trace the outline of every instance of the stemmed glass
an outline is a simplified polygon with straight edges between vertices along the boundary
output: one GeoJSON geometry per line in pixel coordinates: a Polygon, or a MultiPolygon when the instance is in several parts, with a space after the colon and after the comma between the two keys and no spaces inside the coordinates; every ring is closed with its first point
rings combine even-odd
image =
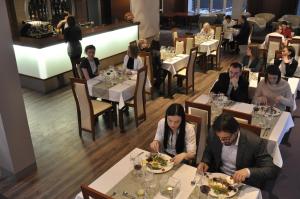
{"type": "Polygon", "coordinates": [[[199,192],[199,199],[204,199],[208,198],[208,194],[210,190],[210,187],[209,186],[205,184],[205,177],[203,173],[199,173],[198,176],[199,174],[199,179],[196,184],[197,187],[199,192]]]}

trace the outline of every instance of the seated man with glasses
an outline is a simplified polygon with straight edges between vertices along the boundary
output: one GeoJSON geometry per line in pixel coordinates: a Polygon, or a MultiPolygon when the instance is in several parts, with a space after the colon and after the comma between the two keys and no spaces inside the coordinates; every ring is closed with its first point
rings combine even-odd
{"type": "Polygon", "coordinates": [[[216,82],[211,90],[211,92],[217,94],[222,93],[228,97],[230,99],[234,101],[240,102],[244,102],[248,103],[249,102],[248,97],[248,90],[249,82],[242,75],[242,66],[239,62],[235,62],[230,65],[229,72],[219,74],[219,78],[217,82],[216,82]]]}
{"type": "Polygon", "coordinates": [[[213,126],[213,131],[209,134],[206,147],[203,156],[202,160],[198,166],[198,172],[221,172],[233,177],[233,180],[238,183],[245,183],[257,187],[262,187],[265,181],[276,177],[278,169],[273,163],[273,158],[266,152],[266,141],[253,133],[240,130],[239,123],[230,115],[226,114],[222,114],[215,119],[213,126]]]}

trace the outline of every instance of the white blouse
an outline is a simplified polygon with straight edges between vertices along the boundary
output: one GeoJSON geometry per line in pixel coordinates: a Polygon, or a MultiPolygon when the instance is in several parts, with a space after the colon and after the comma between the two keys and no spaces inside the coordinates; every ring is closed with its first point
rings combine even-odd
{"type": "MultiPolygon", "coordinates": [[[[194,126],[192,124],[186,123],[186,127],[185,142],[185,150],[186,152],[196,154],[196,138],[194,126]]],[[[166,152],[173,155],[176,155],[176,143],[177,137],[179,133],[179,129],[176,134],[172,133],[170,133],[169,140],[168,139],[167,149],[165,149],[166,152]]],[[[165,119],[163,117],[158,123],[158,125],[156,133],[154,140],[156,140],[160,142],[160,146],[164,147],[163,146],[164,138],[165,119]]]]}
{"type": "Polygon", "coordinates": [[[131,71],[134,75],[135,74],[137,73],[137,69],[138,70],[144,66],[142,59],[138,56],[138,57],[134,59],[134,66],[133,70],[127,69],[127,64],[129,57],[128,55],[125,55],[123,65],[123,69],[127,71],[131,71]]]}

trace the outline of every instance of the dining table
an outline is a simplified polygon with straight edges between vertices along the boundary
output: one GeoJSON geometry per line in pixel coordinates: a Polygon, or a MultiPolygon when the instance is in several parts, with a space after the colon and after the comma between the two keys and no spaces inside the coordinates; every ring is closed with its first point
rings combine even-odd
{"type": "MultiPolygon", "coordinates": [[[[142,189],[146,189],[144,184],[142,181],[145,179],[138,179],[133,175],[134,169],[131,158],[132,157],[140,156],[142,160],[148,157],[149,152],[138,148],[135,148],[128,154],[103,174],[91,183],[89,186],[91,188],[107,195],[115,199],[140,199],[145,197],[139,197],[138,192],[142,189]]],[[[199,199],[200,194],[198,185],[191,183],[195,176],[197,168],[184,164],[180,164],[175,166],[169,171],[164,173],[158,174],[154,174],[152,183],[151,192],[149,190],[149,194],[147,198],[152,199],[166,199],[166,197],[161,194],[159,190],[161,180],[166,177],[171,177],[178,180],[180,182],[179,191],[173,199],[199,199]]],[[[262,197],[260,189],[247,185],[243,185],[240,189],[235,198],[242,199],[262,199],[262,197]]],[[[75,199],[84,199],[81,192],[76,195],[75,199]]]]}
{"type": "Polygon", "coordinates": [[[240,30],[241,29],[235,28],[226,28],[228,29],[224,30],[224,34],[223,38],[229,40],[229,42],[233,41],[234,36],[237,36],[239,34],[240,30]]]}
{"type": "Polygon", "coordinates": [[[164,70],[167,72],[167,77],[168,81],[167,86],[167,92],[169,97],[172,97],[171,91],[172,89],[172,80],[174,75],[175,75],[181,70],[187,66],[189,59],[189,55],[187,54],[179,54],[175,55],[175,54],[172,56],[167,58],[163,61],[162,68],[164,70]]]}
{"type": "MultiPolygon", "coordinates": [[[[261,127],[261,132],[260,137],[267,140],[267,149],[269,153],[273,158],[273,163],[281,168],[283,166],[283,162],[279,146],[282,140],[284,135],[288,132],[290,128],[294,127],[294,122],[292,116],[290,112],[282,111],[280,115],[274,117],[267,121],[266,118],[267,117],[255,115],[255,118],[253,113],[253,109],[255,105],[239,102],[234,102],[229,105],[220,108],[220,109],[224,108],[243,113],[252,114],[252,123],[250,124],[261,127]],[[265,122],[269,122],[270,128],[263,128],[267,125],[265,122]]],[[[212,105],[211,96],[204,94],[202,94],[193,101],[195,103],[205,104],[209,104],[212,106],[212,110],[215,108],[213,103],[212,105]]],[[[213,122],[215,117],[222,113],[222,110],[214,112],[212,111],[211,122],[213,122]]],[[[197,115],[197,110],[194,108],[190,108],[189,112],[192,114],[197,115]]],[[[198,115],[201,116],[203,115],[198,115]]]]}

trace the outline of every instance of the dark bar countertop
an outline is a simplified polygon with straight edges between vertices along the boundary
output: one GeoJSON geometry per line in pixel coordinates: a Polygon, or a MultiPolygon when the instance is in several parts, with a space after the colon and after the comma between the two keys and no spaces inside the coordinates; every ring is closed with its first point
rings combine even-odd
{"type": "MultiPolygon", "coordinates": [[[[19,37],[15,39],[14,40],[14,44],[24,46],[36,48],[43,48],[54,45],[59,44],[64,42],[64,38],[62,34],[57,34],[50,37],[40,38],[40,39],[25,37],[19,37]]],[[[132,23],[122,22],[123,23],[112,24],[108,25],[98,26],[90,28],[82,28],[82,37],[85,37],[94,35],[111,31],[119,29],[136,25],[139,25],[139,22],[132,23]]]]}

